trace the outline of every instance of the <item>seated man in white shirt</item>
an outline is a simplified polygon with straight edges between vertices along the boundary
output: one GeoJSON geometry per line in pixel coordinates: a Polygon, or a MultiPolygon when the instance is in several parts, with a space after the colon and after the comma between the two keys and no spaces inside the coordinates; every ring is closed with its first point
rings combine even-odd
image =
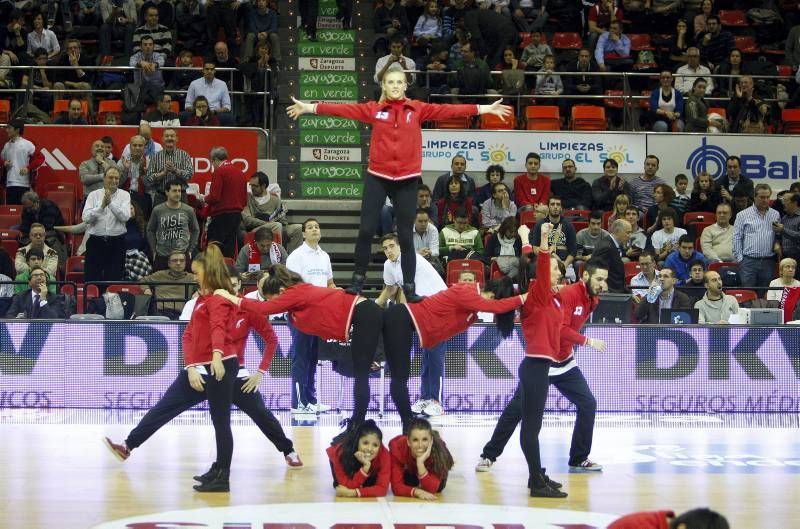
{"type": "MultiPolygon", "coordinates": [[[[447,346],[446,341],[422,350],[421,385],[419,399],[410,407],[414,413],[430,416],[437,416],[444,413],[440,398],[441,382],[444,372],[444,363],[447,346]]],[[[384,287],[376,302],[379,306],[384,306],[389,300],[401,303],[407,303],[402,288],[404,283],[400,259],[400,247],[396,233],[383,235],[381,245],[387,259],[384,264],[384,287]]],[[[430,296],[446,289],[447,285],[433,267],[421,254],[416,253],[416,269],[414,281],[418,296],[430,296]]]]}
{"type": "Polygon", "coordinates": [[[431,221],[429,212],[426,209],[418,208],[415,220],[413,235],[414,247],[417,254],[425,258],[442,277],[444,274],[444,269],[439,258],[439,234],[437,228],[431,221]]]}
{"type": "Polygon", "coordinates": [[[656,267],[656,261],[654,253],[650,250],[646,250],[640,255],[639,264],[641,271],[632,278],[630,282],[634,303],[640,303],[645,297],[648,290],[654,282],[658,280],[660,274],[656,267]]]}

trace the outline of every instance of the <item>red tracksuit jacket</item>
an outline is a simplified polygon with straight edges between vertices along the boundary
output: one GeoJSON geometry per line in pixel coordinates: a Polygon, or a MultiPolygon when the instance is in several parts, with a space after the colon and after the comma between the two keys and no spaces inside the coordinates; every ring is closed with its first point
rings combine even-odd
{"type": "Polygon", "coordinates": [[[304,333],[328,340],[347,341],[353,313],[358,297],[342,290],[316,286],[306,283],[300,283],[286,289],[283,293],[269,301],[260,301],[244,298],[241,303],[241,309],[255,313],[263,316],[288,312],[292,325],[304,333]]]}
{"type": "Polygon", "coordinates": [[[385,497],[389,486],[391,471],[391,463],[389,451],[381,444],[378,455],[372,462],[369,474],[365,474],[360,468],[352,477],[347,475],[340,462],[341,444],[327,447],[326,451],[332,466],[336,481],[340,485],[356,490],[359,497],[385,497]],[[371,476],[377,476],[376,484],[371,486],[363,487],[364,482],[371,476]]]}
{"type": "Polygon", "coordinates": [[[473,283],[458,283],[419,302],[405,305],[410,314],[419,337],[421,347],[430,347],[450,338],[455,335],[468,329],[477,318],[477,312],[504,313],[519,308],[522,304],[521,296],[515,296],[499,300],[484,299],[480,293],[480,285],[473,283]]]}
{"type": "Polygon", "coordinates": [[[596,297],[590,299],[586,285],[582,280],[562,288],[556,297],[561,302],[562,322],[559,353],[556,362],[563,362],[570,359],[574,355],[573,345],[586,345],[587,338],[579,332],[589,318],[592,311],[596,308],[599,301],[596,297]]]}
{"type": "Polygon", "coordinates": [[[513,187],[514,200],[518,208],[527,205],[533,205],[542,204],[547,205],[549,200],[551,183],[550,178],[540,173],[538,177],[535,181],[530,180],[525,173],[514,178],[513,187]]]}
{"type": "Polygon", "coordinates": [[[209,295],[203,295],[198,298],[192,315],[182,337],[182,341],[185,367],[211,364],[213,350],[223,350],[223,359],[231,358],[237,356],[230,348],[226,348],[226,336],[229,322],[233,319],[236,312],[235,306],[219,296],[209,295]]]}
{"type": "Polygon", "coordinates": [[[247,204],[247,187],[248,177],[238,168],[226,159],[214,172],[212,176],[209,194],[204,198],[207,205],[206,216],[213,216],[225,213],[240,213],[247,204]]]}
{"type": "Polygon", "coordinates": [[[642,512],[629,514],[611,523],[607,529],[668,529],[667,517],[674,518],[674,512],[670,511],[654,511],[652,512],[642,512]]]}
{"type": "Polygon", "coordinates": [[[273,358],[278,345],[278,339],[271,325],[265,316],[242,310],[239,310],[234,316],[228,327],[228,334],[227,351],[236,355],[241,366],[245,365],[244,353],[246,342],[252,328],[266,341],[261,361],[258,368],[259,372],[266,373],[273,358]]]}
{"type": "Polygon", "coordinates": [[[372,131],[368,165],[368,171],[376,176],[392,180],[401,180],[420,177],[422,168],[422,141],[421,126],[423,122],[441,119],[476,115],[479,111],[477,105],[453,105],[431,104],[414,100],[405,99],[397,101],[371,102],[353,104],[340,104],[318,103],[316,107],[316,115],[332,115],[356,120],[372,125],[372,131]]]}
{"type": "MultiPolygon", "coordinates": [[[[544,358],[553,361],[557,361],[560,344],[560,333],[562,322],[562,315],[560,305],[553,292],[550,283],[550,252],[539,252],[537,259],[537,278],[530,282],[526,301],[522,308],[521,319],[521,327],[525,343],[525,355],[529,357],[544,358]]],[[[530,253],[531,245],[525,245],[521,251],[530,253]]]]}
{"type": "MultiPolygon", "coordinates": [[[[400,435],[391,440],[389,444],[389,451],[391,458],[391,482],[392,490],[395,496],[400,496],[413,497],[413,492],[415,488],[404,483],[404,475],[406,472],[417,475],[417,466],[415,457],[412,455],[405,435],[400,435]]],[[[431,470],[432,464],[431,457],[425,462],[425,466],[428,471],[422,476],[418,476],[420,484],[419,487],[428,492],[434,494],[438,492],[442,479],[446,476],[437,476],[431,470]]]]}

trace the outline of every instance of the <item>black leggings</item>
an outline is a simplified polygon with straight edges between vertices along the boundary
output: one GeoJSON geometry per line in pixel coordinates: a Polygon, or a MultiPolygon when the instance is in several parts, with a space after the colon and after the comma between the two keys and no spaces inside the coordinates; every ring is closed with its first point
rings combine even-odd
{"type": "Polygon", "coordinates": [[[413,417],[408,390],[408,381],[410,374],[411,352],[414,328],[413,322],[406,306],[395,304],[385,311],[383,324],[384,342],[384,349],[391,376],[390,387],[390,394],[400,416],[404,432],[413,417]]]}
{"type": "Polygon", "coordinates": [[[206,397],[209,403],[209,409],[215,432],[217,454],[216,461],[221,469],[226,470],[230,468],[233,450],[233,439],[230,421],[231,408],[234,386],[239,367],[238,358],[234,357],[223,361],[225,376],[219,381],[213,376],[205,376],[206,397]]]}
{"type": "Polygon", "coordinates": [[[531,485],[535,487],[544,486],[541,470],[541,462],[538,435],[541,429],[546,401],[548,393],[550,360],[541,358],[525,357],[518,368],[519,380],[519,385],[522,401],[522,415],[520,437],[521,447],[528,465],[531,485]]]}
{"type": "Polygon", "coordinates": [[[371,366],[375,358],[378,341],[381,334],[383,321],[383,310],[371,300],[364,300],[356,305],[353,313],[351,339],[351,348],[354,370],[354,384],[353,391],[354,407],[351,419],[352,423],[360,423],[364,421],[370,398],[369,374],[371,366]]]}
{"type": "Polygon", "coordinates": [[[365,177],[364,189],[362,200],[359,232],[355,248],[355,272],[366,275],[367,269],[371,256],[372,240],[380,223],[382,210],[387,196],[392,200],[396,219],[398,239],[401,251],[401,268],[406,282],[412,282],[415,276],[416,260],[413,239],[413,227],[416,211],[418,179],[414,178],[405,180],[397,181],[377,177],[368,172],[365,177]]]}
{"type": "MultiPolygon", "coordinates": [[[[202,402],[207,398],[205,392],[198,392],[190,386],[186,370],[182,370],[154,407],[150,409],[129,434],[126,440],[126,446],[131,449],[139,447],[160,428],[185,411],[202,402]]],[[[286,455],[294,451],[292,440],[287,438],[277,418],[266,408],[260,391],[245,394],[241,389],[247,379],[237,378],[235,384],[232,403],[249,416],[263,433],[276,447],[280,451],[286,455]]]]}

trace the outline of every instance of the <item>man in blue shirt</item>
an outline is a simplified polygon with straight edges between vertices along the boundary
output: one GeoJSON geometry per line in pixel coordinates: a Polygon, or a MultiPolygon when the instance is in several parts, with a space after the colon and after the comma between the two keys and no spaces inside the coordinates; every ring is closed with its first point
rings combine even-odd
{"type": "Polygon", "coordinates": [[[694,242],[690,235],[685,234],[680,237],[678,243],[678,249],[672,251],[667,257],[665,261],[665,265],[674,271],[679,284],[683,284],[690,278],[691,266],[695,261],[700,261],[707,266],[707,261],[703,255],[694,249],[694,242]]]}

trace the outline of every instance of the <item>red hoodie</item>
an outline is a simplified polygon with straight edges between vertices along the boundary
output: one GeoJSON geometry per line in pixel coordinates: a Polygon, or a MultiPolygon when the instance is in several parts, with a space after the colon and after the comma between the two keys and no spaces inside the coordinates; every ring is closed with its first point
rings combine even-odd
{"type": "Polygon", "coordinates": [[[358,497],[383,497],[387,495],[391,473],[391,463],[389,451],[381,444],[377,457],[372,461],[369,474],[365,474],[361,468],[352,476],[348,476],[340,462],[342,447],[341,443],[327,448],[326,451],[333,469],[334,475],[337,483],[348,488],[355,489],[358,497]],[[376,484],[371,486],[363,487],[364,482],[371,476],[377,476],[376,484]]]}
{"type": "Polygon", "coordinates": [[[478,105],[453,105],[431,104],[414,100],[404,99],[398,101],[370,102],[354,104],[340,104],[318,103],[316,107],[316,115],[330,115],[357,120],[372,126],[368,167],[368,171],[376,176],[392,180],[401,180],[420,177],[422,169],[422,141],[421,126],[423,122],[449,118],[472,116],[479,113],[478,105]]]}
{"type": "Polygon", "coordinates": [[[280,295],[269,301],[260,301],[246,298],[241,301],[241,309],[261,315],[277,314],[288,312],[292,325],[304,333],[328,340],[347,341],[354,309],[358,298],[354,295],[346,293],[345,290],[314,286],[308,283],[299,283],[286,289],[280,295]]]}
{"type": "Polygon", "coordinates": [[[518,296],[497,300],[486,299],[481,296],[480,287],[477,283],[457,283],[447,289],[425,298],[421,302],[405,305],[410,314],[419,337],[421,347],[430,347],[450,338],[468,329],[477,318],[477,312],[488,312],[496,314],[505,313],[520,307],[522,303],[522,297],[518,296]]]}
{"type": "Polygon", "coordinates": [[[198,298],[190,320],[182,336],[184,363],[186,367],[210,364],[212,360],[213,350],[223,351],[223,360],[238,356],[226,346],[226,334],[228,327],[236,312],[235,306],[219,296],[209,295],[203,295],[198,298]]]}
{"type": "Polygon", "coordinates": [[[587,339],[580,331],[599,302],[598,297],[590,298],[585,282],[581,280],[565,287],[558,292],[557,297],[561,304],[562,318],[559,353],[556,362],[563,362],[570,359],[574,355],[573,345],[586,345],[587,339]]]}
{"type": "Polygon", "coordinates": [[[252,328],[264,339],[265,345],[261,361],[258,368],[259,372],[266,373],[277,349],[278,339],[272,327],[265,316],[245,311],[241,309],[233,315],[227,330],[228,334],[226,346],[226,351],[237,356],[240,366],[245,366],[244,354],[246,342],[252,328]]]}
{"type": "MultiPolygon", "coordinates": [[[[413,497],[413,492],[416,488],[404,483],[404,473],[417,474],[417,466],[416,459],[412,454],[408,445],[407,436],[401,435],[391,440],[389,444],[389,451],[391,458],[391,482],[392,490],[395,496],[413,497]]],[[[443,478],[448,476],[437,476],[432,471],[432,460],[430,456],[425,462],[427,472],[419,478],[419,488],[433,494],[438,492],[443,478]]]]}
{"type": "MultiPolygon", "coordinates": [[[[529,357],[544,358],[555,362],[559,356],[562,315],[560,305],[551,288],[550,252],[540,251],[537,258],[537,278],[530,282],[526,301],[522,308],[521,317],[521,328],[525,342],[525,355],[529,357]]],[[[529,253],[531,249],[530,245],[525,245],[522,251],[529,253]]]]}

